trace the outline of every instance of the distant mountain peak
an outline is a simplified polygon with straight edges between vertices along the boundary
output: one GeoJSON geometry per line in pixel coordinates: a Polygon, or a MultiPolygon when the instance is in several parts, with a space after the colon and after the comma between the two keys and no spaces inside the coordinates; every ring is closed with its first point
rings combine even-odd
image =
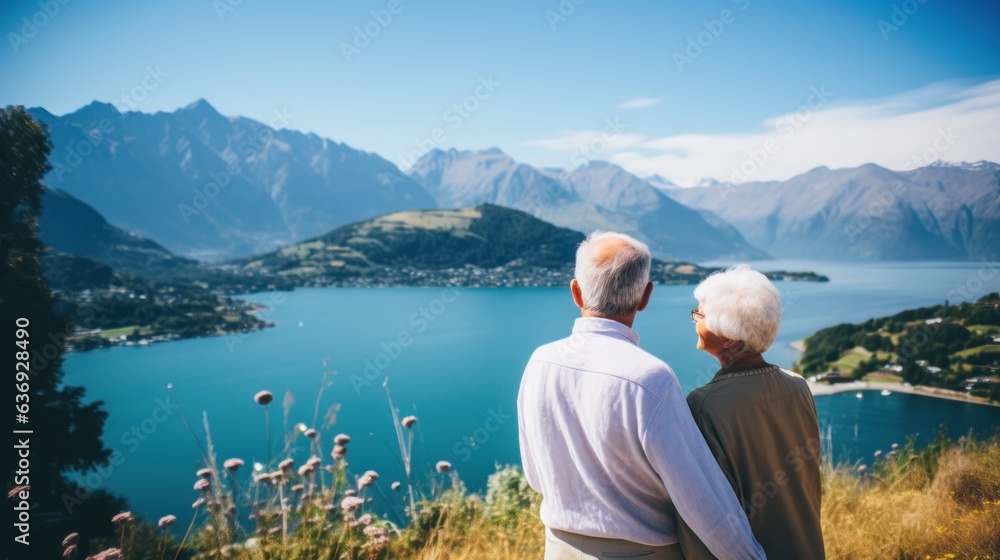
{"type": "Polygon", "coordinates": [[[182,113],[186,113],[199,118],[208,119],[214,119],[230,120],[215,109],[208,101],[203,98],[200,98],[195,101],[180,109],[178,112],[182,113]]]}
{"type": "Polygon", "coordinates": [[[183,108],[184,110],[193,111],[209,110],[212,111],[217,112],[213,106],[204,98],[199,98],[192,102],[183,108]]]}
{"type": "Polygon", "coordinates": [[[925,167],[938,168],[951,168],[960,169],[968,171],[995,170],[1000,170],[1000,164],[985,160],[981,160],[976,162],[967,162],[963,161],[959,162],[951,162],[938,159],[925,167]]]}
{"type": "Polygon", "coordinates": [[[680,187],[678,185],[669,179],[658,174],[652,174],[642,178],[647,182],[657,188],[664,190],[680,187]]]}
{"type": "Polygon", "coordinates": [[[724,185],[727,184],[716,179],[709,177],[703,177],[696,180],[693,186],[703,188],[710,188],[724,185]]]}
{"type": "Polygon", "coordinates": [[[121,113],[113,104],[97,101],[96,100],[81,108],[67,116],[71,116],[80,121],[95,121],[107,118],[121,118],[121,113]]]}

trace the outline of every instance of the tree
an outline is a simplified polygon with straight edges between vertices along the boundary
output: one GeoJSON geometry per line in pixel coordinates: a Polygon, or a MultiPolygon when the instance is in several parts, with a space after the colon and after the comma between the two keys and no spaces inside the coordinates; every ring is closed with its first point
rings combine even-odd
{"type": "MultiPolygon", "coordinates": [[[[54,296],[41,273],[40,258],[45,249],[36,232],[42,197],[46,190],[40,181],[50,167],[47,159],[52,147],[46,128],[31,117],[23,107],[0,108],[0,327],[7,350],[3,354],[16,362],[5,368],[12,376],[27,363],[28,373],[17,380],[15,401],[25,405],[22,419],[12,413],[7,416],[13,425],[6,432],[13,441],[4,446],[8,453],[15,452],[15,444],[27,449],[30,466],[27,473],[16,475],[17,469],[6,469],[20,460],[12,456],[4,462],[5,493],[18,486],[31,486],[3,508],[4,516],[15,516],[13,508],[25,495],[30,506],[30,547],[15,543],[7,546],[25,548],[11,551],[33,557],[58,557],[60,540],[70,531],[100,531],[109,523],[93,518],[93,512],[120,507],[121,503],[105,493],[83,494],[87,498],[73,507],[64,507],[64,497],[78,495],[78,488],[65,477],[66,470],[85,471],[107,463],[110,453],[104,446],[101,437],[107,414],[99,402],[83,404],[84,388],[63,385],[62,356],[66,339],[72,328],[71,320],[54,312],[54,296]],[[32,430],[31,434],[14,434],[13,430],[32,430]],[[21,348],[15,347],[16,340],[23,340],[21,348]]],[[[9,528],[15,521],[8,517],[3,523],[9,528]]]]}

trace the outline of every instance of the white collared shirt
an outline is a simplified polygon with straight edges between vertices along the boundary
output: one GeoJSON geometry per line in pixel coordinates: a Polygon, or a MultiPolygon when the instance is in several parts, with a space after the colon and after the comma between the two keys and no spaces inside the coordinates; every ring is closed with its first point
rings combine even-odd
{"type": "Polygon", "coordinates": [[[537,348],[525,369],[518,397],[518,419],[522,462],[529,485],[542,494],[541,519],[546,527],[590,536],[622,539],[654,546],[676,544],[675,510],[718,558],[747,559],[765,557],[734,494],[692,418],[676,375],[667,364],[639,348],[637,332],[610,319],[578,318],[570,337],[537,348]]]}

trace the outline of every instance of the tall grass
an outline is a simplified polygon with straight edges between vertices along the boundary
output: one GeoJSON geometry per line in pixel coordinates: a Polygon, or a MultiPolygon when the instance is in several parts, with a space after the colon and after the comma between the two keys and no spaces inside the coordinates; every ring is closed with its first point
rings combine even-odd
{"type": "Polygon", "coordinates": [[[1000,558],[1000,440],[994,438],[983,441],[964,439],[955,444],[940,437],[927,448],[917,452],[910,443],[902,452],[878,461],[860,478],[848,468],[828,469],[825,474],[822,519],[828,559],[867,558],[908,559],[970,558],[1000,558]]]}
{"type": "MultiPolygon", "coordinates": [[[[377,559],[462,560],[541,558],[544,546],[544,529],[537,515],[541,497],[530,489],[518,467],[503,467],[489,477],[486,495],[471,494],[446,462],[439,462],[437,472],[427,473],[426,493],[414,487],[410,464],[416,416],[401,418],[384,384],[407,481],[391,485],[393,494],[404,507],[405,528],[370,510],[366,492],[379,482],[376,471],[352,474],[345,459],[350,438],[343,433],[329,439],[335,444],[329,456],[323,457],[324,432],[333,426],[339,404],[330,407],[322,424],[318,426],[320,404],[317,398],[312,427],[301,424],[287,428],[283,452],[267,464],[255,464],[243,470],[243,460],[231,457],[219,468],[206,415],[203,420],[206,444],[197,443],[204,465],[197,473],[195,515],[190,527],[175,529],[180,538],[170,534],[172,521],[157,527],[124,513],[118,516],[119,539],[104,544],[108,549],[90,558],[135,560],[175,558],[266,560],[373,560],[377,559]],[[296,469],[291,443],[299,433],[310,440],[310,456],[296,469]]],[[[911,441],[882,455],[881,451],[865,469],[824,464],[822,519],[827,555],[829,559],[1000,559],[1000,437],[951,441],[942,434],[922,450],[911,441]]],[[[270,455],[270,428],[266,408],[271,399],[258,396],[256,400],[265,407],[265,437],[270,455]]],[[[76,538],[67,538],[67,558],[77,558],[76,538]]],[[[321,388],[328,384],[326,371],[321,388]]]]}

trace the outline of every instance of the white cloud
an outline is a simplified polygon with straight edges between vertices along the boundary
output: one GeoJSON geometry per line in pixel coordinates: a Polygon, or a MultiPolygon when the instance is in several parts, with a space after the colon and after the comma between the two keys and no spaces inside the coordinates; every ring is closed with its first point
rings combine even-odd
{"type": "Polygon", "coordinates": [[[623,109],[635,109],[653,106],[661,102],[663,98],[635,98],[619,104],[616,107],[623,109]]]}
{"type": "MultiPolygon", "coordinates": [[[[1000,79],[971,86],[951,82],[941,83],[886,98],[861,102],[839,102],[835,91],[829,94],[826,102],[821,102],[817,87],[811,96],[812,108],[805,104],[786,113],[764,120],[761,131],[718,134],[692,133],[658,137],[630,133],[620,142],[613,142],[601,157],[617,164],[640,176],[658,174],[686,187],[705,177],[725,181],[783,180],[817,167],[846,168],[871,163],[898,170],[925,165],[937,159],[956,161],[1000,160],[1000,79]]],[[[579,149],[579,142],[594,134],[581,132],[527,144],[555,150],[579,149]]]]}

